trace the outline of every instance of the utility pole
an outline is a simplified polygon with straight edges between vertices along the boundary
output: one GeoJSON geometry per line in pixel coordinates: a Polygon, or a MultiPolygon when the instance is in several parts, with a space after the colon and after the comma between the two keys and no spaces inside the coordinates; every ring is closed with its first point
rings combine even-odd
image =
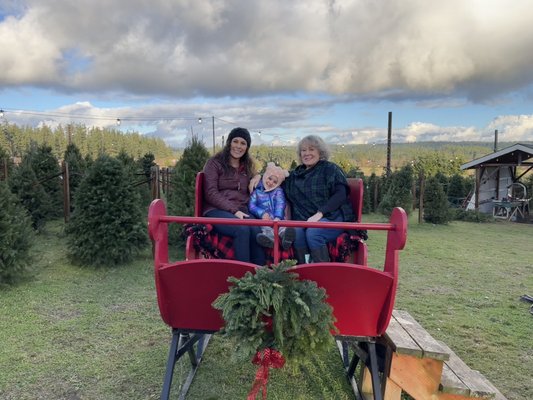
{"type": "Polygon", "coordinates": [[[498,148],[498,131],[496,128],[495,132],[494,141],[494,152],[496,152],[498,148]]]}
{"type": "Polygon", "coordinates": [[[392,112],[388,112],[388,131],[387,146],[386,175],[388,178],[391,174],[391,153],[392,123],[392,112]]]}
{"type": "Polygon", "coordinates": [[[215,118],[216,117],[212,116],[212,127],[213,143],[213,154],[215,154],[215,118]]]}

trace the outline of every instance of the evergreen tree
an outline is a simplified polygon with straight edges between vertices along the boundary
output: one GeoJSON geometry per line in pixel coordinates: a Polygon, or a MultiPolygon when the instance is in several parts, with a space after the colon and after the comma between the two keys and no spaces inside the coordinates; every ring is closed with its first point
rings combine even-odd
{"type": "Polygon", "coordinates": [[[36,175],[37,179],[42,185],[50,199],[51,205],[50,214],[46,217],[57,217],[63,214],[63,189],[61,177],[61,169],[58,161],[52,152],[52,147],[44,144],[38,146],[32,144],[26,156],[30,163],[32,168],[36,175]]]}
{"type": "Polygon", "coordinates": [[[122,164],[127,175],[127,181],[139,194],[139,199],[142,209],[145,209],[150,204],[151,198],[150,186],[145,184],[143,180],[144,176],[144,172],[142,169],[142,164],[140,160],[135,161],[135,159],[124,150],[126,149],[122,149],[117,156],[117,158],[122,164]]]}
{"type": "Polygon", "coordinates": [[[150,153],[146,153],[140,160],[140,165],[141,169],[143,172],[146,179],[148,188],[150,188],[150,182],[149,182],[151,175],[151,168],[156,165],[155,161],[155,157],[154,154],[150,153]]]}
{"type": "Polygon", "coordinates": [[[296,161],[297,160],[292,160],[289,170],[290,171],[292,171],[297,168],[298,164],[296,161]]]}
{"type": "Polygon", "coordinates": [[[74,212],[66,230],[69,256],[74,260],[84,265],[103,266],[110,266],[129,262],[147,244],[147,236],[145,222],[145,216],[140,207],[139,195],[128,180],[128,174],[119,160],[103,155],[98,158],[87,172],[79,187],[74,200],[74,212]]]}
{"type": "Polygon", "coordinates": [[[4,180],[5,181],[9,175],[13,167],[12,162],[6,150],[1,147],[3,146],[0,146],[0,181],[4,180]],[[6,175],[7,172],[7,177],[6,175]]]}
{"type": "Polygon", "coordinates": [[[452,220],[453,215],[450,209],[446,194],[443,189],[441,183],[437,177],[430,177],[426,182],[424,193],[424,221],[436,224],[445,224],[452,220]]]}
{"type": "Polygon", "coordinates": [[[0,285],[6,283],[12,283],[22,276],[30,261],[29,256],[29,251],[32,243],[33,231],[31,227],[31,220],[27,212],[19,202],[17,198],[9,189],[6,182],[0,182],[0,285]]]}
{"type": "Polygon", "coordinates": [[[448,177],[443,173],[440,171],[438,171],[435,175],[435,177],[440,184],[443,189],[444,193],[447,193],[448,189],[449,181],[448,177]]]}
{"type": "MultiPolygon", "coordinates": [[[[123,165],[129,168],[130,168],[130,166],[134,166],[135,164],[135,160],[133,156],[129,154],[128,153],[123,147],[119,152],[116,157],[123,165]]],[[[133,169],[134,167],[131,167],[133,169]]]]}
{"type": "Polygon", "coordinates": [[[379,204],[380,198],[379,194],[381,190],[380,189],[380,178],[373,172],[368,179],[367,184],[365,187],[365,191],[369,197],[369,212],[376,212],[379,204]]]}
{"type": "Polygon", "coordinates": [[[52,205],[48,194],[38,180],[36,175],[31,166],[30,162],[25,158],[20,165],[14,169],[8,180],[11,191],[18,197],[20,202],[30,214],[33,228],[39,230],[43,228],[47,219],[52,213],[52,205]]]}
{"type": "Polygon", "coordinates": [[[465,181],[460,174],[454,174],[450,179],[448,187],[447,195],[450,202],[456,206],[460,206],[463,200],[467,197],[468,193],[466,187],[465,181]]]}
{"type": "Polygon", "coordinates": [[[401,207],[408,213],[410,213],[412,209],[412,192],[411,192],[413,180],[413,169],[409,164],[394,172],[389,179],[387,191],[378,207],[379,212],[385,215],[390,215],[394,207],[401,207]]]}
{"type": "Polygon", "coordinates": [[[155,160],[155,156],[151,153],[146,153],[142,158],[137,161],[138,167],[137,169],[141,171],[141,173],[138,177],[138,186],[141,197],[142,205],[148,206],[152,200],[151,189],[151,171],[152,167],[156,166],[155,160]],[[145,180],[145,183],[141,182],[141,178],[145,180]]]}
{"type": "Polygon", "coordinates": [[[86,163],[82,156],[80,151],[76,145],[72,143],[68,145],[63,157],[68,166],[69,174],[69,188],[71,209],[73,209],[73,201],[74,195],[77,190],[86,171],[86,163]]]}
{"type": "Polygon", "coordinates": [[[356,166],[352,166],[345,175],[349,178],[361,178],[364,176],[364,172],[358,167],[356,166]]]}
{"type": "Polygon", "coordinates": [[[86,169],[88,169],[93,165],[94,161],[94,160],[93,156],[89,153],[88,152],[84,158],[85,163],[86,167],[86,169]]]}
{"type": "Polygon", "coordinates": [[[195,194],[195,178],[198,172],[202,170],[206,162],[210,156],[203,143],[194,137],[185,149],[181,158],[176,164],[173,175],[172,190],[169,200],[169,212],[173,215],[192,216],[194,212],[195,194]]]}
{"type": "Polygon", "coordinates": [[[372,208],[369,186],[369,178],[364,176],[362,176],[363,182],[363,204],[362,213],[367,214],[371,212],[371,206],[372,208]]]}
{"type": "MultiPolygon", "coordinates": [[[[174,168],[172,179],[172,183],[168,200],[168,210],[171,215],[191,216],[194,214],[195,194],[195,183],[197,173],[202,170],[206,162],[210,156],[203,143],[194,137],[185,149],[182,156],[174,168]]],[[[180,235],[182,228],[173,223],[169,228],[169,237],[171,242],[177,243],[181,242],[180,235]]]]}

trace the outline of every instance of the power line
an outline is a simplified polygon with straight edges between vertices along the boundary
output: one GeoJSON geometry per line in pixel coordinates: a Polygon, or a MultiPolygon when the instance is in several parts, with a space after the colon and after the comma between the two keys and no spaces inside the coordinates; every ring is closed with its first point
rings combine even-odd
{"type": "Polygon", "coordinates": [[[98,116],[87,114],[66,113],[56,112],[45,112],[25,110],[1,109],[0,113],[7,113],[7,112],[19,115],[30,115],[44,117],[67,118],[71,118],[95,120],[109,120],[111,121],[116,120],[138,122],[147,121],[170,120],[197,120],[199,121],[203,118],[195,116],[175,116],[169,115],[163,116],[137,117],[117,115],[103,116],[98,116]]]}

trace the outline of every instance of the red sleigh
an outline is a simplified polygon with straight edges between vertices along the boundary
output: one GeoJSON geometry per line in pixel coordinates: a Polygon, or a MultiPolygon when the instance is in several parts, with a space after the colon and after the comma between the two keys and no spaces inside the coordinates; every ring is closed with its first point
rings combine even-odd
{"type": "MultiPolygon", "coordinates": [[[[219,311],[210,306],[219,295],[228,291],[229,285],[226,279],[230,276],[241,277],[248,271],[254,272],[257,266],[249,263],[224,259],[205,259],[192,245],[190,238],[187,244],[185,261],[170,261],[168,251],[168,223],[193,224],[212,224],[216,223],[272,226],[276,234],[275,243],[280,242],[277,233],[281,226],[329,227],[351,230],[388,230],[384,265],[382,269],[370,268],[366,261],[366,246],[360,246],[350,262],[315,263],[297,266],[293,269],[304,279],[315,280],[320,287],[325,288],[336,319],[337,341],[348,377],[357,396],[360,390],[354,378],[356,366],[360,363],[364,364],[370,372],[375,400],[383,399],[386,370],[383,354],[387,349],[382,347],[379,340],[388,326],[392,313],[398,280],[398,270],[399,252],[405,245],[407,230],[407,219],[404,209],[398,208],[394,209],[389,223],[377,223],[345,222],[331,223],[291,221],[235,220],[210,218],[167,216],[163,200],[154,200],[150,206],[148,218],[150,236],[153,242],[156,291],[160,313],[164,322],[172,328],[172,336],[161,398],[168,399],[170,393],[175,363],[187,353],[191,362],[191,370],[181,389],[180,398],[184,398],[202,358],[203,353],[212,334],[220,330],[224,323],[219,311]]],[[[279,247],[275,245],[272,257],[275,264],[280,260],[279,247]]],[[[196,211],[198,216],[202,206],[201,196],[197,198],[196,211]]],[[[355,207],[356,213],[359,217],[362,204],[361,200],[355,207]]]]}

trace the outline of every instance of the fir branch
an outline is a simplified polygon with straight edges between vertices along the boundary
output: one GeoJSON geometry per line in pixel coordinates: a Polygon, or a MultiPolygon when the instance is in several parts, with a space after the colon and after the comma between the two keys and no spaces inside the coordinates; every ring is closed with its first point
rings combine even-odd
{"type": "Polygon", "coordinates": [[[304,358],[310,350],[317,351],[325,350],[331,342],[331,333],[334,329],[334,319],[331,306],[327,303],[325,290],[317,287],[315,282],[298,279],[298,274],[290,271],[295,261],[284,261],[271,268],[267,267],[257,268],[255,275],[249,272],[239,279],[231,277],[227,280],[233,284],[228,292],[219,296],[212,305],[221,311],[226,324],[221,333],[234,341],[236,350],[235,355],[240,358],[249,358],[261,349],[272,347],[278,350],[289,360],[296,360],[304,358]]]}

